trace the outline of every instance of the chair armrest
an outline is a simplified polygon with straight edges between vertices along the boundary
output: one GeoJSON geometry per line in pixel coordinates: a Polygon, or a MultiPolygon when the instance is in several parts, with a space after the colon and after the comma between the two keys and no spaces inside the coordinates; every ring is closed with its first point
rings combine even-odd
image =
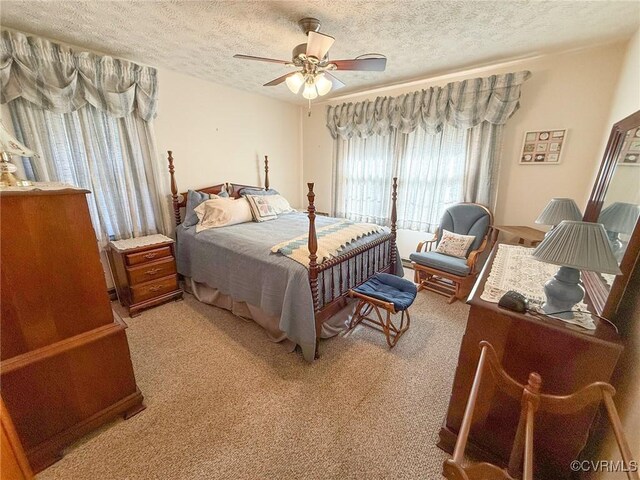
{"type": "Polygon", "coordinates": [[[471,274],[475,273],[475,268],[477,261],[478,257],[481,252],[480,250],[473,250],[469,255],[467,259],[467,266],[469,266],[471,274]]]}
{"type": "Polygon", "coordinates": [[[482,243],[477,250],[472,251],[468,256],[467,260],[467,264],[470,268],[470,274],[474,274],[476,270],[476,264],[479,256],[485,249],[488,243],[489,238],[491,231],[491,225],[485,236],[482,243]]]}
{"type": "Polygon", "coordinates": [[[416,249],[416,252],[421,252],[423,247],[428,247],[424,250],[426,251],[430,251],[432,249],[433,243],[437,242],[437,236],[435,233],[433,239],[423,241],[419,243],[416,249]]]}

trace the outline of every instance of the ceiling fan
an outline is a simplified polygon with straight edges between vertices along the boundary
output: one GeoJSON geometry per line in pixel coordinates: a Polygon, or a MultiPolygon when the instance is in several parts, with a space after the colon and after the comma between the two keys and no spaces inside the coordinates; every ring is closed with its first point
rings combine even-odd
{"type": "Polygon", "coordinates": [[[293,49],[291,61],[282,60],[238,54],[234,55],[235,58],[282,64],[286,66],[300,69],[281,76],[263,85],[266,86],[275,86],[285,82],[288,88],[296,95],[304,85],[302,96],[306,99],[311,100],[324,95],[333,89],[343,88],[345,84],[329,72],[337,70],[378,71],[384,71],[386,66],[386,57],[379,54],[368,54],[359,56],[354,59],[340,60],[329,60],[328,52],[335,40],[333,37],[317,32],[320,28],[320,20],[313,18],[303,18],[297,23],[308,37],[307,43],[300,44],[293,49]]]}

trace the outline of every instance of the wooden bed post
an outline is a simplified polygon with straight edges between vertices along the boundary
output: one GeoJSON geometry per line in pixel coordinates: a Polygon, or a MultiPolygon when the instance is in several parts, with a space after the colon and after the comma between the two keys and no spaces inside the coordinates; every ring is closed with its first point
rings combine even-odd
{"type": "Polygon", "coordinates": [[[307,183],[309,191],[307,195],[308,201],[308,209],[309,226],[308,239],[309,261],[309,273],[310,285],[314,307],[314,311],[318,311],[320,308],[318,298],[318,282],[317,247],[317,238],[315,225],[316,211],[314,203],[315,195],[313,190],[314,186],[314,183],[307,183]]]}
{"type": "Polygon", "coordinates": [[[265,155],[264,159],[265,179],[264,183],[265,187],[265,190],[269,190],[269,172],[268,161],[268,157],[269,156],[265,155]]]}
{"type": "Polygon", "coordinates": [[[181,224],[180,210],[178,198],[178,191],[174,173],[174,166],[173,162],[172,151],[168,151],[168,167],[170,175],[170,181],[172,201],[174,211],[174,215],[176,227],[181,224]]]}
{"type": "Polygon", "coordinates": [[[392,237],[391,242],[391,269],[392,269],[390,273],[394,274],[396,270],[396,264],[397,260],[396,255],[396,242],[397,230],[396,226],[397,220],[397,177],[394,177],[392,187],[392,199],[391,222],[391,233],[392,237]]]}

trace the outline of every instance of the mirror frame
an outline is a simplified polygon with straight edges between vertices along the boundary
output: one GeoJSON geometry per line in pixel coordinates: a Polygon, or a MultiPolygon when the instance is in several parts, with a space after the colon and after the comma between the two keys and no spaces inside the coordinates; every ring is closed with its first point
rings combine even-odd
{"type": "MultiPolygon", "coordinates": [[[[584,285],[592,305],[597,314],[611,320],[614,319],[624,293],[627,287],[633,271],[640,257],[640,219],[639,219],[629,241],[620,265],[622,273],[616,277],[610,289],[606,285],[599,275],[594,272],[582,272],[584,285]]],[[[597,222],[609,186],[617,166],[618,158],[625,136],[630,129],[640,127],[640,110],[613,125],[599,170],[582,221],[591,222],[597,222]]]]}

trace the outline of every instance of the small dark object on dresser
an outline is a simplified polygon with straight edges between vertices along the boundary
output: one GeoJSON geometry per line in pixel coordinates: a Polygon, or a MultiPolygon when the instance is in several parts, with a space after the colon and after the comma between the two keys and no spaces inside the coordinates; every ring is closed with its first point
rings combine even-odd
{"type": "Polygon", "coordinates": [[[526,298],[518,292],[513,291],[509,291],[500,298],[498,305],[503,308],[514,311],[520,313],[525,313],[527,309],[528,302],[526,298]]]}

